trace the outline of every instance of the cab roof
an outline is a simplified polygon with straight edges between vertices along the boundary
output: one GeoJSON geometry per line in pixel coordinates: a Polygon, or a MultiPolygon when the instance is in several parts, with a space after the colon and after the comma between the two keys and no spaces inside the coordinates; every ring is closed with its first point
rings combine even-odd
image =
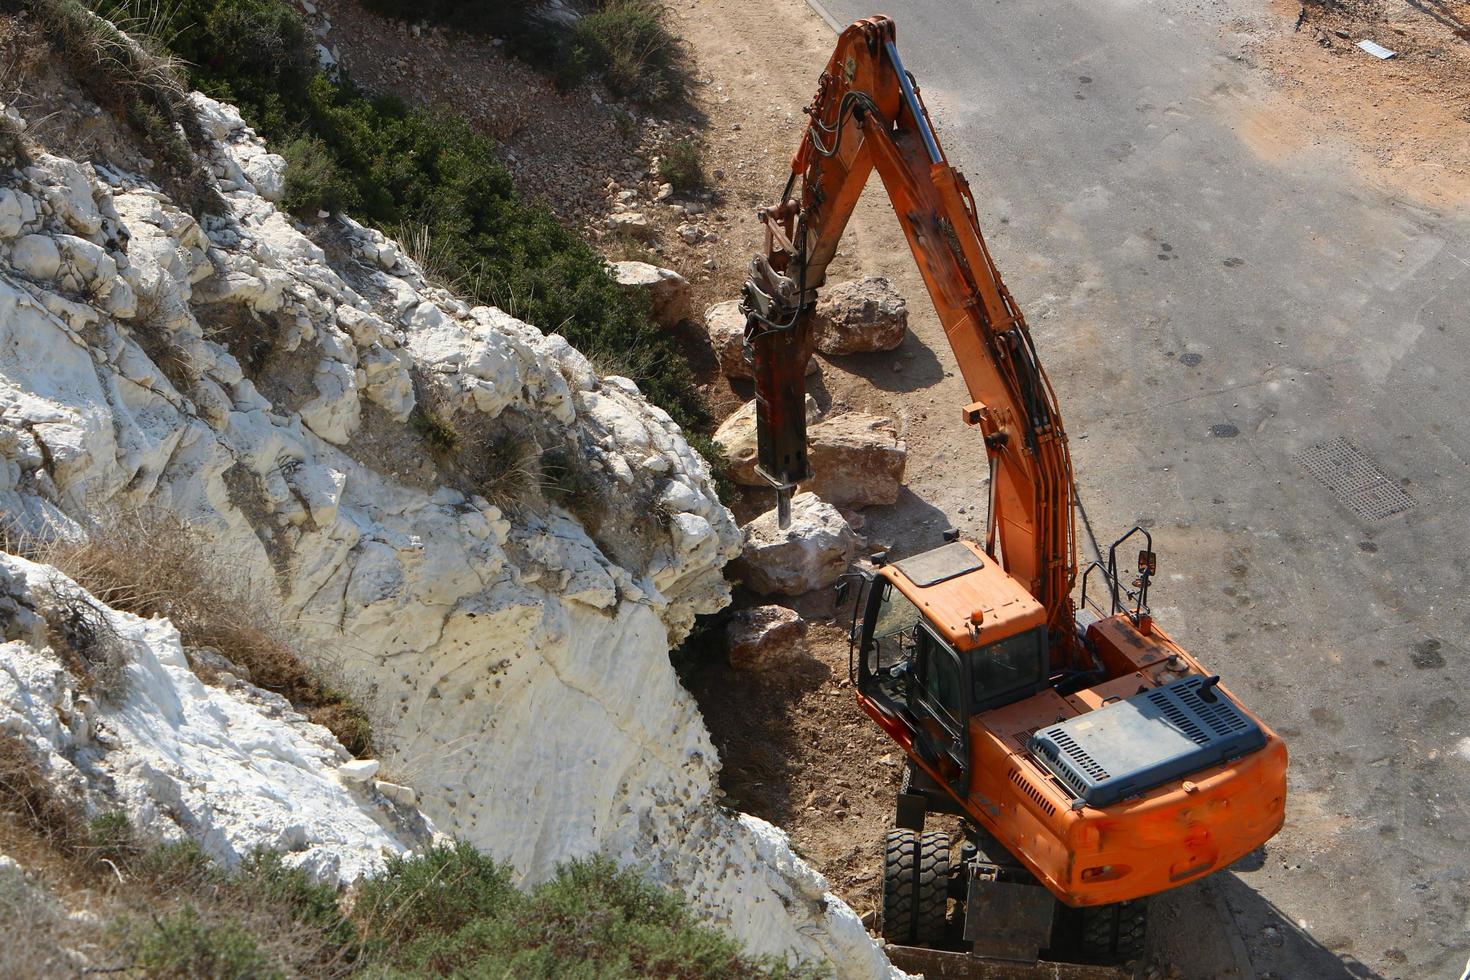
{"type": "Polygon", "coordinates": [[[959,650],[968,650],[1046,623],[1044,607],[974,542],[953,542],[884,567],[878,571],[915,604],[940,635],[959,650]],[[982,613],[978,635],[971,629],[972,613],[982,613]]]}

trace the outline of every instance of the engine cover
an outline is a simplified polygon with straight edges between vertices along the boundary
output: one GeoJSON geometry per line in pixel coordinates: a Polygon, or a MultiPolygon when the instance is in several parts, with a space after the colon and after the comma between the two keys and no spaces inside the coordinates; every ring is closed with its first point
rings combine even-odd
{"type": "Polygon", "coordinates": [[[1257,750],[1265,744],[1264,731],[1216,686],[1205,691],[1215,697],[1212,702],[1200,691],[1208,678],[1193,675],[1037,731],[1026,743],[1032,755],[1088,805],[1101,808],[1142,793],[1189,774],[1257,750]]]}

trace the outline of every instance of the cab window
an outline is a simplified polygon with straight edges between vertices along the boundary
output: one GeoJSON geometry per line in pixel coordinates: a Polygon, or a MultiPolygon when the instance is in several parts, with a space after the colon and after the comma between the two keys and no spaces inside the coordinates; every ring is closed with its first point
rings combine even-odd
{"type": "Polygon", "coordinates": [[[889,582],[881,582],[883,590],[882,597],[874,622],[872,638],[873,670],[886,670],[909,659],[913,654],[920,615],[918,608],[889,582]]]}
{"type": "Polygon", "coordinates": [[[973,689],[973,707],[979,708],[996,704],[1029,693],[1045,681],[1047,660],[1045,628],[1040,627],[976,648],[970,652],[973,689]]]}
{"type": "Polygon", "coordinates": [[[919,643],[923,686],[931,706],[939,708],[945,717],[940,718],[954,730],[959,728],[959,719],[964,718],[963,698],[964,690],[961,665],[954,651],[947,645],[936,639],[926,630],[921,630],[919,643]]]}

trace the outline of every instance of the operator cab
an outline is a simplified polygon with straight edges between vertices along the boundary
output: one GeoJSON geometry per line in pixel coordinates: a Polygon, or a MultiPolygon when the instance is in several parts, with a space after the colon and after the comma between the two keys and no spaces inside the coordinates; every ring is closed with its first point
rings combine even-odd
{"type": "Polygon", "coordinates": [[[914,751],[961,783],[968,768],[969,721],[972,715],[1024,699],[1047,686],[1051,670],[1045,614],[1043,606],[974,543],[956,541],[876,570],[855,605],[853,630],[854,680],[858,688],[905,729],[913,732],[914,751]]]}

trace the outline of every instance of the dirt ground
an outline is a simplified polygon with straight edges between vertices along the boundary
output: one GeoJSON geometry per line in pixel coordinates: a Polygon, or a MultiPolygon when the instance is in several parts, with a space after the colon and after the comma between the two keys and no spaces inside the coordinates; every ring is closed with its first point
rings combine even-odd
{"type": "Polygon", "coordinates": [[[1445,0],[1270,0],[1258,15],[1236,21],[1229,27],[1241,35],[1244,54],[1271,75],[1278,98],[1243,108],[1241,130],[1248,142],[1267,159],[1281,159],[1316,143],[1335,140],[1346,143],[1357,156],[1360,171],[1382,187],[1424,203],[1439,206],[1470,203],[1470,3],[1445,0]],[[1379,60],[1356,46],[1367,39],[1395,52],[1391,59],[1379,60]]]}

